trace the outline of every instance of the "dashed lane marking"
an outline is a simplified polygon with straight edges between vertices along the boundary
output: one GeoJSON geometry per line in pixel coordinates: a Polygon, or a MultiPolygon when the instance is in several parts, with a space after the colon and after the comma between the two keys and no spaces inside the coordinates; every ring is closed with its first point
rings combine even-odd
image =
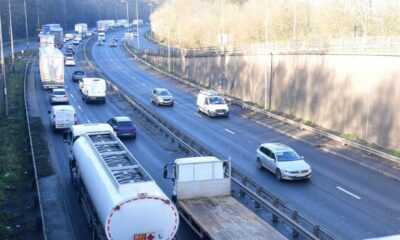
{"type": "Polygon", "coordinates": [[[82,111],[82,107],[81,109],[80,105],[77,105],[78,109],[82,111]]]}
{"type": "Polygon", "coordinates": [[[225,131],[233,135],[234,134],[236,133],[228,129],[224,129],[225,131]]]}
{"type": "Polygon", "coordinates": [[[336,187],[336,188],[341,191],[359,200],[361,200],[361,197],[357,196],[356,194],[352,193],[349,191],[339,186],[336,187]]]}
{"type": "Polygon", "coordinates": [[[198,113],[197,112],[194,114],[200,117],[203,117],[198,113]]]}

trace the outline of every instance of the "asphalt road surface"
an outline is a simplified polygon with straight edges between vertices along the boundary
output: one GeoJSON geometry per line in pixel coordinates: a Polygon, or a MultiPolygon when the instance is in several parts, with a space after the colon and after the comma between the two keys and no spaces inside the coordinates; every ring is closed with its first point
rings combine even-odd
{"type": "MultiPolygon", "coordinates": [[[[53,165],[56,171],[60,176],[62,187],[64,194],[67,211],[71,220],[76,238],[84,240],[91,239],[91,233],[81,208],[78,203],[76,194],[73,188],[70,180],[68,159],[70,154],[68,145],[63,142],[61,133],[53,133],[50,128],[48,115],[47,111],[51,108],[48,99],[50,91],[42,89],[39,78],[37,75],[36,82],[36,92],[43,121],[46,129],[46,136],[51,145],[51,150],[54,154],[53,165]]],[[[126,103],[116,97],[109,97],[106,104],[86,104],[81,98],[81,94],[77,83],[72,82],[72,73],[77,69],[87,70],[83,65],[83,57],[77,50],[77,67],[65,67],[65,88],[69,96],[70,101],[70,105],[74,106],[77,113],[79,123],[90,123],[105,122],[114,116],[129,115],[132,111],[126,103]]],[[[162,169],[164,164],[173,162],[174,156],[168,152],[167,147],[157,142],[153,135],[143,130],[139,126],[136,140],[124,140],[124,143],[146,170],[156,181],[163,191],[169,196],[172,190],[172,185],[170,181],[162,178],[162,169]]],[[[181,223],[177,234],[183,239],[198,239],[186,224],[181,223]]],[[[88,76],[94,76],[92,72],[87,72],[88,76]]]]}
{"type": "MultiPolygon", "coordinates": [[[[137,99],[145,107],[158,114],[218,155],[231,160],[234,166],[256,181],[261,185],[293,206],[314,221],[344,239],[359,239],[396,234],[400,233],[400,182],[384,175],[329,153],[303,142],[292,138],[243,117],[245,113],[240,107],[232,106],[229,119],[211,119],[197,112],[195,101],[197,92],[177,86],[173,81],[153,72],[131,59],[121,44],[116,48],[111,48],[106,44],[101,47],[94,45],[91,51],[95,63],[107,76],[111,80],[137,99]],[[291,146],[310,163],[313,169],[313,176],[310,181],[288,182],[277,182],[273,174],[257,168],[255,160],[257,147],[263,142],[278,142],[291,146]],[[150,102],[150,96],[151,90],[156,87],[163,87],[169,89],[176,101],[173,108],[157,107],[150,102]]],[[[99,110],[103,115],[111,110],[98,106],[99,110]]],[[[114,35],[121,39],[123,35],[122,31],[107,35],[114,35]]],[[[144,46],[145,39],[141,37],[141,45],[144,46]]],[[[98,117],[97,120],[107,120],[98,117]]],[[[136,143],[140,142],[141,136],[136,143]]]]}

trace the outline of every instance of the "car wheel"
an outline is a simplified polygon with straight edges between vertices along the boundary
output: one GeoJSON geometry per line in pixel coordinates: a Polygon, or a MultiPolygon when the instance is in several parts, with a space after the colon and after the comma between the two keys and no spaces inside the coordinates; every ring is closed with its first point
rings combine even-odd
{"type": "Polygon", "coordinates": [[[280,170],[278,168],[276,171],[276,179],[279,181],[283,180],[282,179],[282,175],[280,170]]]}
{"type": "Polygon", "coordinates": [[[171,103],[170,106],[172,107],[174,104],[175,103],[171,103]]]}
{"type": "Polygon", "coordinates": [[[257,166],[260,170],[261,169],[263,168],[260,158],[257,157],[256,163],[257,161],[257,166]]]}
{"type": "Polygon", "coordinates": [[[208,117],[211,117],[210,111],[207,111],[207,113],[208,117]]]}
{"type": "Polygon", "coordinates": [[[155,103],[156,106],[159,106],[159,104],[157,100],[155,103]]]}

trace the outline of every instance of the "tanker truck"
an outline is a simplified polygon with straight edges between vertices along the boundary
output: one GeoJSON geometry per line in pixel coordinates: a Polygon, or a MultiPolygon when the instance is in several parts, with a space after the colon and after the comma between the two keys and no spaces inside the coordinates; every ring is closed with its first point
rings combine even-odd
{"type": "Polygon", "coordinates": [[[71,180],[77,192],[78,198],[93,234],[93,239],[131,239],[135,240],[143,239],[166,240],[173,239],[179,224],[179,215],[174,204],[163,192],[156,183],[117,137],[112,130],[107,130],[102,127],[88,126],[88,132],[84,127],[77,125],[68,133],[64,134],[64,141],[71,142],[71,155],[69,160],[71,180]]]}

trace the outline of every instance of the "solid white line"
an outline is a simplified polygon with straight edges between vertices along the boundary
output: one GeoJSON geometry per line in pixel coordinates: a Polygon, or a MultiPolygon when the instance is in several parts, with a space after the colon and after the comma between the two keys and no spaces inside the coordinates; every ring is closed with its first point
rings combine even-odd
{"type": "Polygon", "coordinates": [[[194,114],[200,117],[203,117],[198,113],[197,112],[194,114]]]}
{"type": "Polygon", "coordinates": [[[77,105],[78,109],[82,111],[81,107],[79,106],[81,105],[77,105]]]}
{"type": "Polygon", "coordinates": [[[347,190],[342,188],[339,186],[335,187],[340,190],[353,197],[359,200],[362,198],[352,193],[347,190]]]}
{"type": "Polygon", "coordinates": [[[232,134],[234,134],[236,133],[228,129],[223,129],[226,131],[232,134]]]}

